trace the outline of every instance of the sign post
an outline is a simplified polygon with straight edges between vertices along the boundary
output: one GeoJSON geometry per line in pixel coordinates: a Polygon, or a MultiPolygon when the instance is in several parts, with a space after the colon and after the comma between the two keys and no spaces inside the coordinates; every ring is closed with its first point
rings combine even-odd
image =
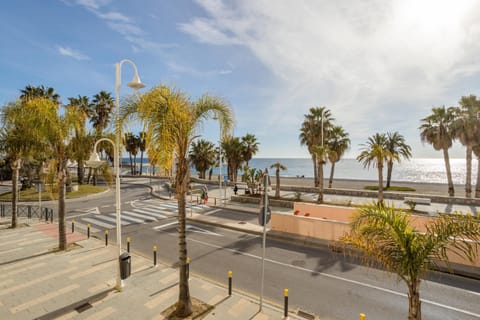
{"type": "Polygon", "coordinates": [[[261,211],[259,214],[259,221],[261,225],[263,225],[262,253],[261,281],[261,285],[260,302],[259,312],[261,312],[263,307],[264,280],[265,270],[265,266],[266,244],[266,225],[268,224],[271,215],[268,200],[268,191],[267,193],[268,188],[269,178],[267,169],[265,169],[264,177],[264,193],[263,206],[261,211]]]}

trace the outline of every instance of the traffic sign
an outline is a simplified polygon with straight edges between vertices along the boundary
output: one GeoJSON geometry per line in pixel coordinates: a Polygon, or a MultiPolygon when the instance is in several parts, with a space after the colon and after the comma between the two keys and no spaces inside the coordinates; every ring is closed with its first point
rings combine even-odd
{"type": "Polygon", "coordinates": [[[266,220],[266,224],[268,224],[270,220],[271,216],[271,211],[270,207],[267,207],[267,210],[265,214],[265,211],[264,206],[262,206],[259,213],[258,218],[259,221],[259,225],[263,226],[265,225],[264,221],[266,220]]]}

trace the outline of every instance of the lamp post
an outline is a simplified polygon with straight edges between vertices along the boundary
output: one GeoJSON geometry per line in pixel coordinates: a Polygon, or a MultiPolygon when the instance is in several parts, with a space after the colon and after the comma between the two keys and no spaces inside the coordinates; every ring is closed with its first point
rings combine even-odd
{"type": "Polygon", "coordinates": [[[224,206],[226,205],[225,201],[226,197],[226,194],[225,197],[223,193],[222,182],[223,177],[222,173],[223,159],[223,155],[221,147],[222,137],[222,123],[219,116],[216,115],[212,118],[215,120],[219,120],[219,170],[219,192],[221,204],[223,201],[224,206]]]}
{"type": "MultiPolygon", "coordinates": [[[[94,146],[94,151],[86,165],[90,165],[98,163],[100,160],[96,151],[99,142],[104,141],[110,142],[114,148],[114,154],[115,186],[116,227],[116,234],[118,249],[118,256],[120,257],[122,252],[121,229],[121,211],[120,166],[120,137],[121,131],[119,119],[119,91],[121,84],[121,68],[124,62],[128,62],[134,69],[134,77],[127,85],[135,90],[145,87],[145,85],[141,83],[136,65],[130,60],[124,59],[117,63],[116,64],[116,84],[115,89],[116,93],[115,98],[115,105],[116,109],[115,120],[115,142],[107,138],[102,138],[97,141],[94,146]]],[[[120,259],[118,263],[116,282],[116,290],[121,291],[124,285],[120,275],[120,259]]]]}
{"type": "MultiPolygon", "coordinates": [[[[115,141],[114,160],[116,179],[116,213],[117,239],[119,250],[119,258],[121,254],[121,213],[120,190],[120,135],[121,131],[119,119],[119,92],[121,84],[121,68],[123,63],[127,62],[134,68],[134,77],[127,85],[136,91],[146,86],[141,82],[136,65],[130,59],[124,59],[117,63],[116,64],[116,84],[115,89],[116,93],[115,98],[116,111],[115,126],[115,141]]],[[[116,289],[120,291],[123,286],[123,282],[120,277],[120,261],[117,272],[117,282],[116,289]]]]}

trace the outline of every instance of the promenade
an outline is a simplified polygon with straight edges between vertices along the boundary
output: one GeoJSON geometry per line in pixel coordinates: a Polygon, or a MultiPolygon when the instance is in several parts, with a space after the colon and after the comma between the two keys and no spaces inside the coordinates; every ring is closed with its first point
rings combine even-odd
{"type": "MultiPolygon", "coordinates": [[[[54,251],[58,244],[57,235],[58,226],[54,224],[35,222],[28,225],[22,222],[17,229],[8,229],[4,219],[0,225],[0,319],[167,319],[160,313],[177,301],[178,293],[178,270],[169,266],[159,264],[155,267],[152,260],[132,253],[132,275],[126,280],[124,289],[120,292],[114,290],[116,273],[118,248],[111,245],[106,246],[103,240],[93,238],[87,239],[84,234],[68,232],[69,249],[65,252],[54,251]]],[[[215,284],[192,274],[189,280],[191,296],[210,305],[214,308],[197,319],[250,319],[254,320],[283,319],[283,309],[264,304],[260,313],[258,300],[253,300],[234,291],[229,297],[226,274],[224,284],[215,284]]],[[[296,315],[290,314],[289,318],[295,319],[296,315]]]]}

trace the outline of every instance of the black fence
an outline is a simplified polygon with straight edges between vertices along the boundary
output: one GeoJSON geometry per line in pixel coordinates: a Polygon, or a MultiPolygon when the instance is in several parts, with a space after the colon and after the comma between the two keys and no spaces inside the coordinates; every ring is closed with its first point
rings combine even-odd
{"type": "MultiPolygon", "coordinates": [[[[27,205],[17,205],[17,217],[25,217],[29,219],[35,218],[53,221],[53,209],[45,207],[41,208],[37,206],[27,205]]],[[[12,205],[9,203],[0,203],[0,218],[12,217],[12,205]]]]}

